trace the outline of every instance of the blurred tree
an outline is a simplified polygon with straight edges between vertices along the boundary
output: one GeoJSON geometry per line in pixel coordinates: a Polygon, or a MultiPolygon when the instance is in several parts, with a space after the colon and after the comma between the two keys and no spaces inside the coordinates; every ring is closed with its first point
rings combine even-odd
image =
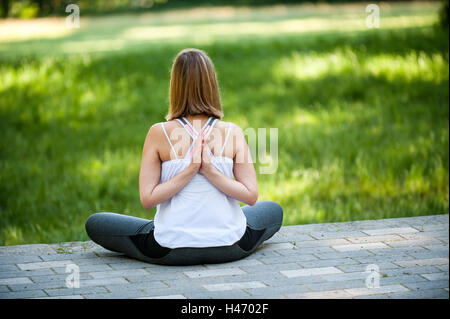
{"type": "Polygon", "coordinates": [[[10,0],[1,0],[1,17],[4,18],[8,17],[10,6],[10,0]]]}
{"type": "MultiPolygon", "coordinates": [[[[127,12],[136,12],[150,10],[161,10],[177,8],[186,8],[200,6],[221,6],[225,5],[238,6],[254,6],[280,4],[316,3],[325,2],[331,3],[348,2],[367,2],[367,0],[1,0],[1,17],[11,16],[13,10],[11,8],[16,6],[19,7],[19,11],[29,7],[38,11],[39,16],[56,15],[65,15],[65,7],[69,4],[73,3],[78,5],[84,14],[91,15],[127,12]]],[[[446,10],[442,10],[448,26],[448,0],[444,0],[446,10]]],[[[394,2],[399,0],[390,0],[394,2]]]]}
{"type": "Polygon", "coordinates": [[[449,9],[450,11],[449,4],[449,0],[443,0],[443,4],[440,11],[439,15],[440,21],[440,25],[444,27],[449,27],[449,9]]]}

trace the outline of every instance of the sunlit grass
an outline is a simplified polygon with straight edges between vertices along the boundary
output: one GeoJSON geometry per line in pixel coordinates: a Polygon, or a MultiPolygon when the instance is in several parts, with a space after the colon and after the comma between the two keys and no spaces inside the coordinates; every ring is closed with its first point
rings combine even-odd
{"type": "Polygon", "coordinates": [[[260,168],[268,165],[269,153],[259,159],[256,155],[260,200],[275,200],[283,206],[285,214],[284,225],[449,213],[448,34],[432,27],[436,5],[416,4],[392,6],[380,30],[367,30],[359,26],[364,18],[356,16],[359,7],[296,7],[291,10],[281,7],[259,11],[222,9],[219,22],[207,16],[211,11],[196,11],[180,25],[180,13],[149,16],[95,19],[86,30],[49,39],[10,42],[0,39],[0,125],[3,134],[0,140],[0,244],[13,244],[85,240],[84,221],[93,212],[110,211],[152,219],[155,210],[145,211],[139,203],[138,178],[142,146],[149,127],[163,118],[167,111],[170,63],[182,47],[197,46],[207,51],[213,59],[218,73],[226,120],[235,122],[243,128],[278,128],[278,168],[275,174],[260,174],[260,168]],[[196,35],[165,37],[163,41],[145,38],[146,27],[188,30],[205,30],[205,42],[196,35]],[[342,30],[331,28],[331,23],[341,23],[345,17],[353,21],[342,30]],[[311,21],[330,21],[318,26],[311,21]]]}
{"type": "MultiPolygon", "coordinates": [[[[149,48],[165,43],[176,44],[186,40],[195,45],[208,45],[217,42],[246,40],[250,37],[275,38],[279,36],[352,31],[367,31],[365,4],[357,3],[332,6],[325,4],[314,6],[308,5],[263,7],[256,9],[224,7],[204,9],[178,10],[173,12],[154,14],[126,15],[98,18],[81,15],[81,29],[68,29],[64,18],[40,19],[23,22],[14,20],[0,21],[0,54],[7,56],[34,54],[71,54],[101,52],[112,52],[134,48],[149,48]]],[[[381,4],[382,15],[380,22],[383,29],[394,29],[426,26],[436,22],[438,5],[426,2],[421,2],[414,4],[381,4]],[[414,14],[414,19],[410,18],[411,10],[414,14]]]]}

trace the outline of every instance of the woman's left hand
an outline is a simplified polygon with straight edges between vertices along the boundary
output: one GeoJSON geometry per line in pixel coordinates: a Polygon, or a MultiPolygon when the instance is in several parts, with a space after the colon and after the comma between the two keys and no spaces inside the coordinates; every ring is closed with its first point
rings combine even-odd
{"type": "Polygon", "coordinates": [[[212,171],[213,169],[212,165],[211,164],[211,158],[209,150],[209,146],[207,144],[205,140],[203,140],[202,149],[202,161],[201,166],[199,171],[202,175],[206,175],[212,171]]]}

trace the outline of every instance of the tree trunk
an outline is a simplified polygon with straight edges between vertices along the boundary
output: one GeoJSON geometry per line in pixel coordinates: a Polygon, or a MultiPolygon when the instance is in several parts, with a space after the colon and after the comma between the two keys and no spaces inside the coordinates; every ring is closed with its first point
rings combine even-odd
{"type": "Polygon", "coordinates": [[[1,0],[2,16],[3,18],[7,18],[9,13],[10,5],[10,0],[1,0]]]}

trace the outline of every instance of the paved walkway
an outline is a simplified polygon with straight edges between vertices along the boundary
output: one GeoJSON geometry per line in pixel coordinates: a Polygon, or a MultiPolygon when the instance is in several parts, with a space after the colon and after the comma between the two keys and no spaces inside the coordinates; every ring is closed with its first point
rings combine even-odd
{"type": "Polygon", "coordinates": [[[81,242],[44,245],[45,244],[0,247],[0,298],[279,298],[449,298],[449,215],[443,215],[339,223],[315,224],[283,227],[280,232],[264,244],[252,255],[245,259],[231,263],[182,267],[153,265],[133,260],[106,250],[90,242],[81,242]],[[73,275],[71,263],[79,268],[80,288],[67,288],[65,280],[73,275]]]}

